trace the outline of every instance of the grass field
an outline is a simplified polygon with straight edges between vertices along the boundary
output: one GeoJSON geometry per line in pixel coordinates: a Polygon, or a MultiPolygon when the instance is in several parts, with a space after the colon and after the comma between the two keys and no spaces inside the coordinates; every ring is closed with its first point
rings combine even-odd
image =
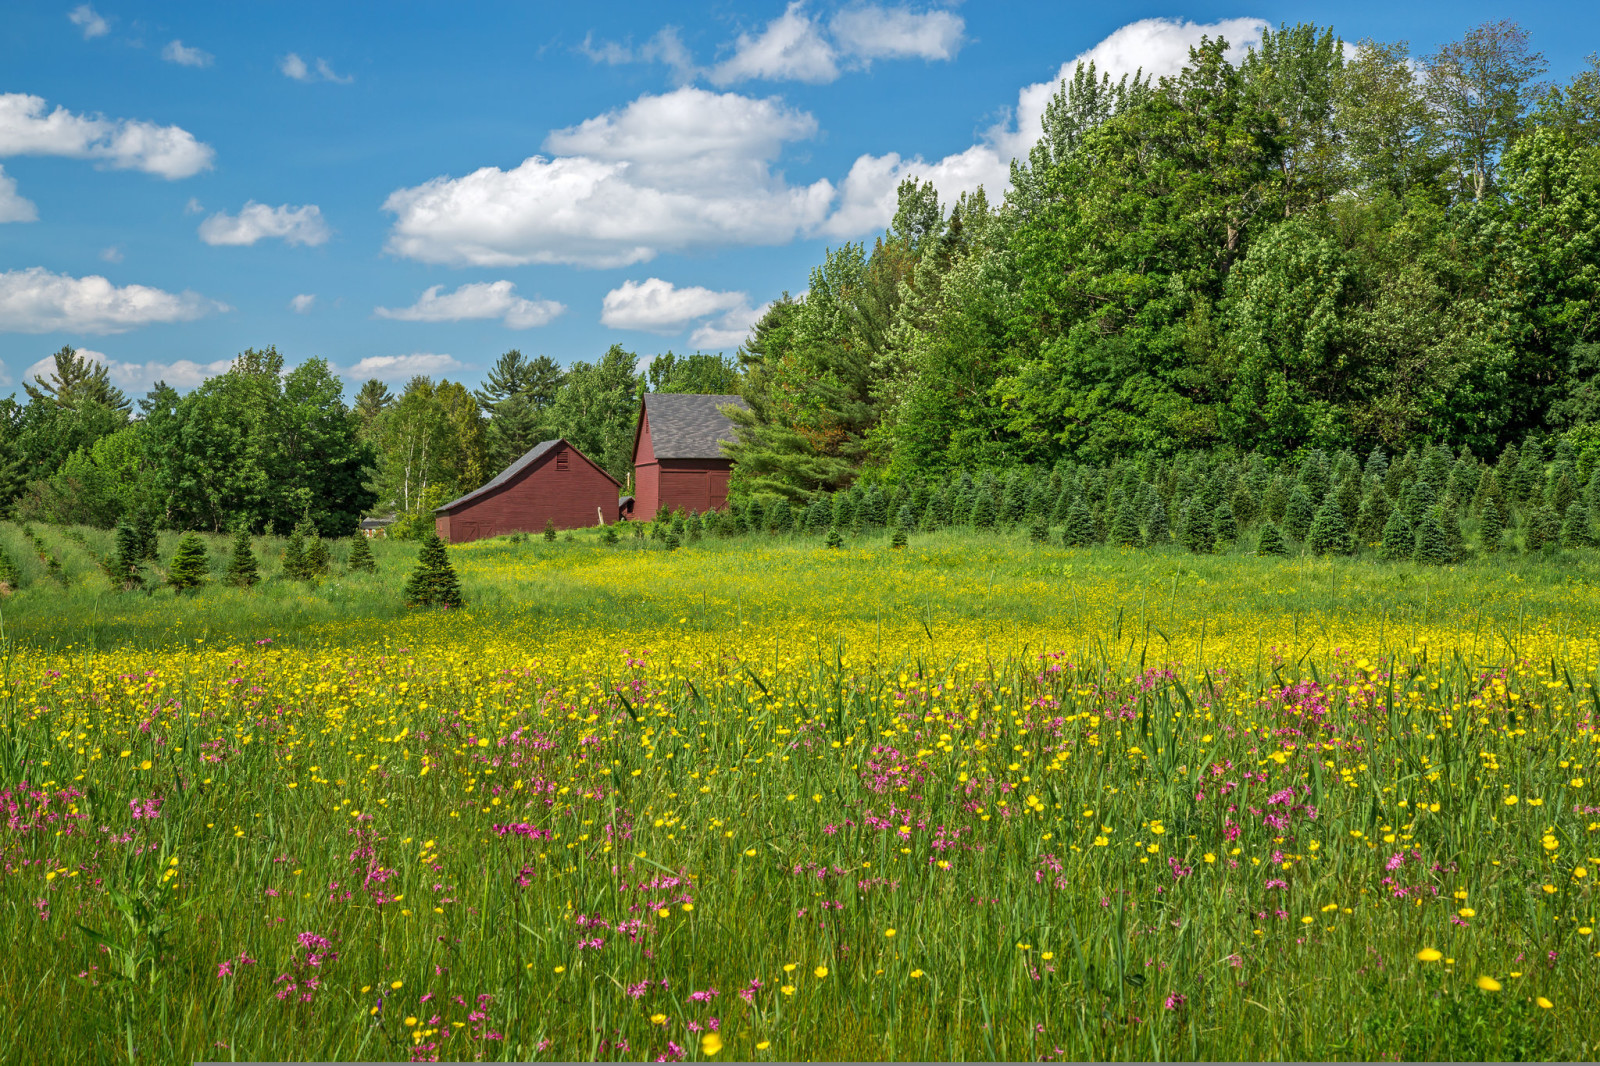
{"type": "Polygon", "coordinates": [[[23,591],[0,601],[0,895],[14,942],[0,957],[0,1060],[163,1062],[194,1059],[1118,1058],[1593,1059],[1600,1040],[1593,881],[1600,873],[1598,566],[1589,553],[1458,568],[1033,546],[1021,536],[934,533],[892,552],[885,538],[827,551],[814,538],[702,541],[671,553],[638,541],[488,541],[451,550],[469,603],[461,611],[407,612],[398,593],[416,546],[378,542],[379,574],[333,576],[314,588],[275,576],[280,542],[256,541],[267,579],[253,591],[113,593],[94,560],[110,541],[96,530],[37,529],[61,566],[52,578],[16,527],[0,524],[0,544],[23,571],[23,591]]]}

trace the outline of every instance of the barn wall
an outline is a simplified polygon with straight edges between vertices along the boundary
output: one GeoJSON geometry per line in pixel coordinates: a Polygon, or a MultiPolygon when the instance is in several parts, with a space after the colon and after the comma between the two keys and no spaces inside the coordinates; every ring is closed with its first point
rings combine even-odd
{"type": "Polygon", "coordinates": [[[451,537],[451,517],[447,514],[436,515],[436,533],[440,538],[448,543],[452,542],[451,537]]]}
{"type": "Polygon", "coordinates": [[[654,519],[659,503],[659,468],[655,459],[647,414],[641,413],[640,427],[636,442],[634,461],[635,467],[635,482],[634,489],[635,503],[633,517],[642,520],[654,519]]]}
{"type": "Polygon", "coordinates": [[[726,507],[727,488],[732,466],[731,460],[719,459],[672,459],[660,461],[659,490],[660,502],[672,508],[703,512],[712,508],[721,509],[726,507]]]}
{"type": "Polygon", "coordinates": [[[453,544],[515,532],[537,533],[543,530],[548,520],[559,530],[595,526],[602,513],[609,524],[617,519],[618,485],[567,444],[549,454],[515,480],[492,493],[469,502],[437,520],[441,536],[453,544]],[[568,469],[560,469],[562,456],[568,469]]]}

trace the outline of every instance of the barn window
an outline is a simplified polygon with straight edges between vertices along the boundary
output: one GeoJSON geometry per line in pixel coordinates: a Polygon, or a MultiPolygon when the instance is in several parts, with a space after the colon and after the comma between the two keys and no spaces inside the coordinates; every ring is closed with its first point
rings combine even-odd
{"type": "Polygon", "coordinates": [[[559,471],[564,471],[569,469],[569,458],[566,452],[559,452],[556,458],[556,469],[559,471]]]}

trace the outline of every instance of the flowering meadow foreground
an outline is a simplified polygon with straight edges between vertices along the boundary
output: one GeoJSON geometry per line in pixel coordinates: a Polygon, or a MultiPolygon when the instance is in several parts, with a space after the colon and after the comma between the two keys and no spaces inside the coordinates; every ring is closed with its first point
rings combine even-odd
{"type": "Polygon", "coordinates": [[[11,943],[0,956],[0,1060],[161,1063],[197,1059],[1594,1059],[1600,1035],[1594,881],[1600,874],[1597,569],[1535,560],[1463,569],[1065,549],[940,533],[895,553],[879,542],[830,551],[804,540],[683,547],[490,541],[451,550],[469,603],[463,611],[405,612],[397,596],[416,546],[378,543],[379,572],[306,586],[269,577],[257,590],[114,595],[63,538],[64,589],[31,588],[0,602],[0,895],[11,943]]]}

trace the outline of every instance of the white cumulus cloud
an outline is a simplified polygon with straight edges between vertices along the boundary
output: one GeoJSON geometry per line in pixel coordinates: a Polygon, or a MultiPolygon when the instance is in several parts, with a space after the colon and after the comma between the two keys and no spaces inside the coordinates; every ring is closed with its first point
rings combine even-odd
{"type": "Polygon", "coordinates": [[[341,372],[346,378],[359,379],[377,378],[386,381],[402,380],[417,375],[430,375],[450,370],[463,368],[463,364],[448,354],[422,353],[413,353],[405,355],[369,356],[341,372]]]}
{"type": "Polygon", "coordinates": [[[191,176],[212,167],[215,151],[178,126],[160,126],[149,122],[74,114],[59,106],[47,113],[44,98],[22,93],[0,93],[0,157],[20,155],[57,156],[105,161],[115,169],[136,169],[172,180],[191,176]]]}
{"type": "Polygon", "coordinates": [[[448,322],[483,319],[501,319],[508,328],[523,329],[546,325],[566,309],[563,304],[550,300],[531,300],[515,295],[513,283],[507,279],[494,282],[463,284],[453,292],[441,295],[442,285],[436,285],[425,290],[413,306],[397,309],[379,307],[374,310],[379,317],[403,321],[430,322],[448,322]]]}
{"type": "Polygon", "coordinates": [[[138,284],[116,286],[103,276],[93,275],[77,278],[36,267],[0,273],[0,332],[40,333],[60,330],[94,334],[111,334],[151,324],[189,321],[226,307],[192,292],[174,293],[138,284]]]}
{"type": "Polygon", "coordinates": [[[296,53],[289,53],[280,60],[279,66],[280,72],[291,79],[303,82],[326,81],[342,84],[348,84],[354,81],[354,75],[342,76],[336,73],[325,59],[317,58],[313,64],[309,64],[296,53]]]}
{"type": "Polygon", "coordinates": [[[723,315],[701,325],[691,334],[690,341],[699,350],[724,350],[741,346],[745,343],[751,330],[771,306],[770,302],[754,308],[745,303],[731,309],[723,315]]]}
{"type": "Polygon", "coordinates": [[[109,24],[107,20],[96,12],[89,3],[84,3],[73,9],[68,15],[69,20],[81,29],[83,36],[86,40],[106,35],[109,31],[109,24]]]}
{"type": "Polygon", "coordinates": [[[181,40],[175,39],[162,48],[161,56],[165,61],[183,66],[194,67],[208,67],[214,62],[214,56],[200,49],[183,45],[181,40]]]}
{"type": "Polygon", "coordinates": [[[18,193],[15,180],[5,174],[4,168],[0,166],[0,223],[36,221],[38,216],[36,206],[18,193]]]}
{"type": "Polygon", "coordinates": [[[840,74],[836,50],[823,34],[821,24],[805,11],[803,2],[797,0],[789,4],[783,15],[772,21],[757,35],[741,34],[735,42],[733,54],[710,71],[708,76],[715,85],[726,85],[751,79],[792,80],[817,84],[834,81],[840,74]]]}
{"type": "Polygon", "coordinates": [[[326,242],[331,234],[317,205],[292,206],[285,204],[275,208],[250,200],[236,217],[223,212],[213,214],[202,222],[198,230],[201,239],[209,245],[248,246],[266,238],[282,238],[287,244],[315,246],[326,242]]]}
{"type": "Polygon", "coordinates": [[[291,299],[289,306],[292,311],[297,314],[308,314],[313,308],[317,299],[316,294],[298,294],[291,299]]]}
{"type": "Polygon", "coordinates": [[[664,95],[644,95],[622,108],[550,134],[545,144],[554,156],[535,155],[509,171],[489,166],[459,178],[443,177],[392,193],[383,207],[397,216],[387,246],[393,254],[426,261],[463,265],[504,266],[536,262],[608,267],[647,261],[660,252],[739,244],[782,244],[824,219],[834,190],[826,179],[803,187],[788,186],[771,168],[784,143],[815,135],[815,118],[773,100],[685,87],[664,95]]]}
{"type": "Polygon", "coordinates": [[[716,291],[698,286],[678,287],[667,281],[652,277],[643,282],[629,280],[606,294],[602,303],[601,324],[611,328],[669,333],[676,332],[693,320],[747,306],[747,294],[735,291],[716,291]]]}
{"type": "MultiPolygon", "coordinates": [[[[136,393],[146,391],[159,381],[180,389],[192,388],[202,383],[205,379],[227,372],[233,361],[226,359],[203,363],[190,360],[132,362],[118,360],[98,351],[81,347],[76,349],[79,354],[90,361],[106,366],[111,383],[126,391],[136,393]]],[[[28,368],[23,379],[32,383],[36,375],[47,378],[55,371],[53,355],[40,360],[28,368]]]]}
{"type": "Polygon", "coordinates": [[[829,28],[840,51],[864,58],[920,58],[932,60],[948,60],[954,58],[962,43],[965,29],[964,19],[949,10],[939,10],[917,13],[905,7],[891,8],[868,6],[839,11],[830,21],[829,28]]]}

